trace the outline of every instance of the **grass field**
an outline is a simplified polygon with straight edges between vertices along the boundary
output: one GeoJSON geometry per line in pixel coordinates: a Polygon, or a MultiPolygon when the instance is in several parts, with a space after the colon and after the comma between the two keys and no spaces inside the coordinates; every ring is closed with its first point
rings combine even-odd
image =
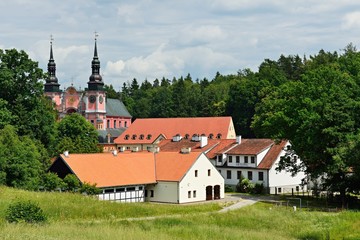
{"type": "Polygon", "coordinates": [[[294,212],[290,208],[278,207],[264,203],[260,203],[234,211],[223,213],[216,212],[223,207],[223,203],[217,202],[205,204],[178,205],[164,204],[138,203],[122,204],[98,201],[94,199],[73,194],[55,193],[36,193],[0,187],[0,239],[77,239],[81,240],[102,239],[154,239],[158,240],[167,239],[311,239],[360,239],[360,213],[355,211],[345,211],[334,213],[319,212],[302,210],[294,212]],[[8,205],[18,199],[36,201],[50,219],[46,224],[39,225],[21,224],[10,224],[4,221],[4,212],[8,205]],[[156,216],[158,217],[148,220],[132,220],[128,218],[138,218],[156,216]]]}

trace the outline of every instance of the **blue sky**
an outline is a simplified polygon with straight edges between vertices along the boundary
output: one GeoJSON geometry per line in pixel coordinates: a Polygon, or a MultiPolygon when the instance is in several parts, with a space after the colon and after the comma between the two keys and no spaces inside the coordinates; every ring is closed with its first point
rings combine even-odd
{"type": "Polygon", "coordinates": [[[98,32],[98,52],[101,63],[101,73],[106,84],[112,84],[118,91],[124,83],[135,78],[141,83],[145,78],[152,82],[156,78],[170,78],[184,76],[190,73],[193,78],[205,78],[212,79],[217,71],[223,74],[236,74],[239,69],[249,68],[256,72],[263,59],[277,60],[281,54],[288,55],[314,55],[321,49],[328,51],[340,51],[350,42],[359,48],[360,34],[360,1],[346,0],[304,0],[300,1],[270,0],[168,0],[153,0],[125,1],[105,0],[100,1],[80,0],[74,1],[66,0],[58,1],[36,0],[13,0],[0,2],[0,49],[14,48],[25,50],[33,60],[38,61],[40,67],[46,71],[49,54],[50,34],[54,37],[53,48],[59,82],[63,88],[73,83],[75,87],[86,87],[91,70],[94,42],[94,31],[98,32]]]}

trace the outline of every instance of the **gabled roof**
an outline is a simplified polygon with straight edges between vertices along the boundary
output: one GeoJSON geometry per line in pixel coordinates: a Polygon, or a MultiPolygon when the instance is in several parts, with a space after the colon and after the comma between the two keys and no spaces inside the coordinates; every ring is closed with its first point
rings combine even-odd
{"type": "Polygon", "coordinates": [[[233,126],[231,117],[195,117],[193,118],[158,118],[136,119],[124,133],[119,138],[115,139],[115,143],[120,144],[149,144],[153,143],[155,138],[161,134],[165,136],[165,138],[169,139],[178,134],[183,137],[188,134],[190,138],[195,134],[210,136],[211,133],[215,139],[219,133],[222,138],[228,138],[229,128],[233,126]]]}
{"type": "Polygon", "coordinates": [[[67,158],[62,154],[60,157],[78,178],[82,182],[96,183],[98,187],[105,187],[155,183],[156,181],[155,177],[154,158],[153,153],[144,152],[134,154],[130,153],[122,153],[115,156],[111,153],[85,154],[69,154],[67,158]]]}
{"type": "Polygon", "coordinates": [[[197,152],[192,152],[187,154],[183,154],[176,152],[163,152],[155,153],[144,151],[145,152],[127,153],[123,152],[116,155],[109,153],[81,154],[69,154],[67,157],[62,154],[57,158],[50,169],[54,172],[60,171],[63,169],[56,169],[55,165],[57,161],[63,161],[68,168],[78,177],[81,182],[87,182],[92,184],[96,183],[96,186],[100,188],[131,185],[150,184],[160,181],[180,181],[196,161],[201,153],[197,152]]]}
{"type": "Polygon", "coordinates": [[[272,146],[274,143],[274,141],[270,139],[242,139],[240,144],[231,149],[227,152],[227,154],[234,155],[256,155],[268,148],[272,146]]]}
{"type": "Polygon", "coordinates": [[[208,139],[208,141],[207,145],[201,148],[200,145],[200,141],[193,141],[189,139],[184,139],[184,138],[177,142],[170,139],[166,139],[162,140],[158,146],[160,147],[160,151],[163,152],[177,152],[181,151],[182,148],[186,148],[190,147],[192,152],[201,152],[205,153],[208,158],[211,159],[215,157],[216,157],[217,153],[224,149],[224,148],[228,148],[231,146],[236,145],[236,141],[233,139],[208,139]]]}
{"type": "Polygon", "coordinates": [[[156,179],[159,181],[181,181],[181,180],[196,161],[201,153],[197,152],[192,152],[185,154],[174,152],[162,152],[155,155],[156,161],[156,179]]]}
{"type": "Polygon", "coordinates": [[[127,117],[131,118],[132,117],[123,103],[123,102],[118,99],[114,99],[108,98],[106,100],[106,115],[108,116],[127,117]]]}
{"type": "Polygon", "coordinates": [[[271,149],[269,150],[263,159],[258,166],[258,168],[265,169],[270,169],[278,158],[280,156],[281,152],[287,144],[289,142],[286,140],[284,140],[280,142],[280,143],[272,145],[271,149]]]}

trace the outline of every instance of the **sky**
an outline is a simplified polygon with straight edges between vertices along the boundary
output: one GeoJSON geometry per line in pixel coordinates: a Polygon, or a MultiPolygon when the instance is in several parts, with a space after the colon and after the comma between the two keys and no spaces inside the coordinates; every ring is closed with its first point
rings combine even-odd
{"type": "Polygon", "coordinates": [[[135,77],[139,83],[146,79],[151,82],[155,79],[179,77],[190,74],[193,79],[213,79],[217,71],[224,75],[235,74],[242,69],[249,68],[255,72],[265,59],[277,60],[282,54],[286,56],[291,55],[308,56],[317,54],[321,49],[331,52],[336,51],[340,52],[351,42],[359,49],[360,33],[360,1],[348,0],[214,0],[97,0],[56,1],[46,0],[2,0],[0,4],[0,49],[14,48],[26,51],[32,60],[37,61],[40,67],[46,72],[49,58],[50,40],[53,35],[53,52],[57,69],[56,74],[62,89],[72,85],[78,88],[85,88],[91,74],[91,63],[94,52],[95,31],[98,35],[97,39],[98,53],[101,64],[100,72],[106,85],[112,85],[118,92],[125,82],[131,82],[135,77]]]}

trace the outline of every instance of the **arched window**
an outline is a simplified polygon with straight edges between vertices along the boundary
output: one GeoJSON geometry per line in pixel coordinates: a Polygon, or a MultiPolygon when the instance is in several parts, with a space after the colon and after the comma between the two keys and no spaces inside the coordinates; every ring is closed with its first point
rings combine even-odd
{"type": "Polygon", "coordinates": [[[127,135],[129,134],[125,135],[125,140],[128,140],[129,139],[129,135],[127,135]]]}
{"type": "Polygon", "coordinates": [[[212,133],[209,134],[209,139],[213,139],[214,138],[214,134],[212,133]]]}
{"type": "Polygon", "coordinates": [[[139,139],[142,140],[144,139],[144,134],[140,134],[139,139]]]}
{"type": "Polygon", "coordinates": [[[223,134],[218,133],[217,135],[217,139],[221,139],[222,135],[223,134]]]}

